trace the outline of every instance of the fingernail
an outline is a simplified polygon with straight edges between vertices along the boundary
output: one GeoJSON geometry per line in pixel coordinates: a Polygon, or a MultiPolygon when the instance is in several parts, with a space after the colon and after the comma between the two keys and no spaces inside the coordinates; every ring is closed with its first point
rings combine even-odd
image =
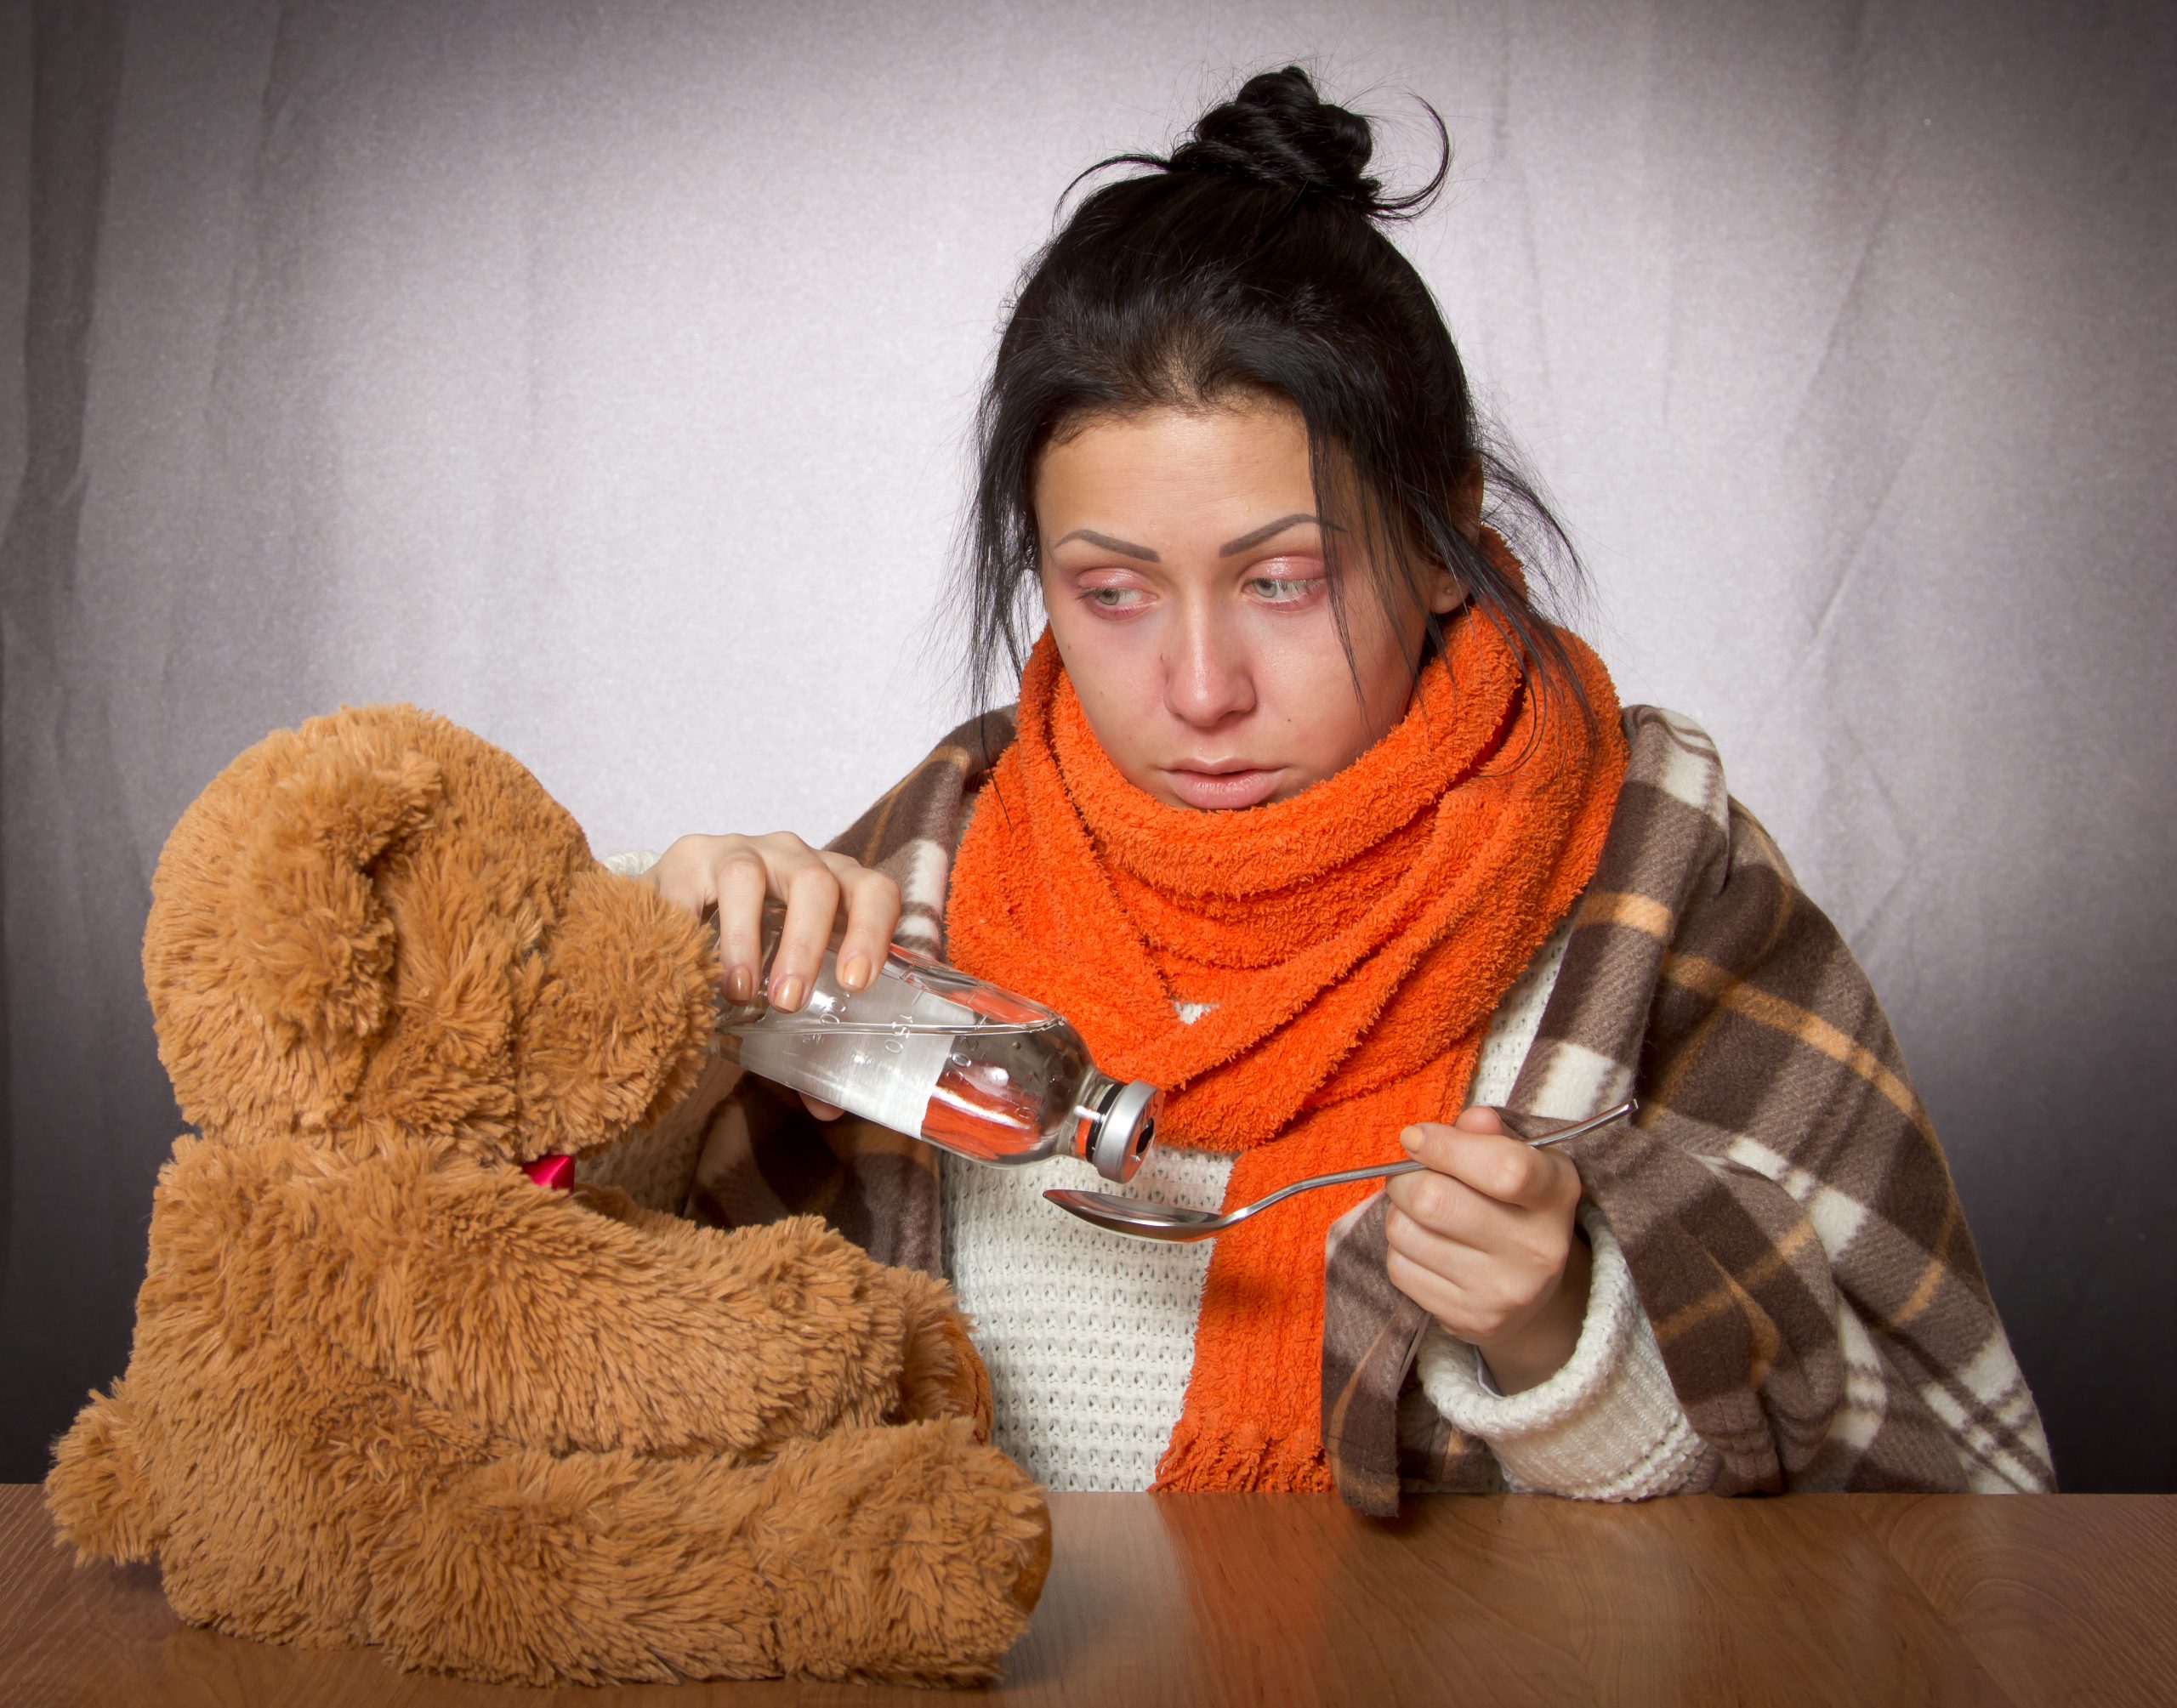
{"type": "Polygon", "coordinates": [[[871,965],[867,956],[857,952],[850,956],[839,967],[838,974],[840,983],[850,991],[860,991],[869,982],[871,965]]]}
{"type": "Polygon", "coordinates": [[[772,1000],[776,1007],[789,1012],[799,1009],[806,989],[806,981],[797,973],[776,982],[772,1000]]]}
{"type": "Polygon", "coordinates": [[[1397,1137],[1403,1148],[1411,1152],[1417,1149],[1422,1136],[1417,1127],[1410,1126],[1401,1130],[1397,1137]]]}
{"type": "Polygon", "coordinates": [[[755,978],[753,971],[746,966],[736,966],[731,971],[726,982],[726,992],[730,1001],[738,1004],[749,1002],[755,994],[755,978]]]}

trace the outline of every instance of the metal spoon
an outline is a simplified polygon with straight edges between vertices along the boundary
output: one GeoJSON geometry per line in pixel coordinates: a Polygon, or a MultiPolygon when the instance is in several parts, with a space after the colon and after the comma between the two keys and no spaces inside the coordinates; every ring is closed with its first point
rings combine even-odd
{"type": "MultiPolygon", "coordinates": [[[[1165,1205],[1094,1190],[1074,1189],[1048,1189],[1043,1195],[1059,1207],[1106,1230],[1149,1240],[1185,1242],[1211,1237],[1287,1197],[1314,1188],[1408,1173],[1425,1166],[1419,1160],[1410,1160],[1327,1173],[1296,1181],[1253,1202],[1225,1212],[1165,1205]]],[[[1537,1148],[1574,1138],[1633,1113],[1638,1103],[1629,1100],[1596,1115],[1528,1139],[1537,1148]]]]}

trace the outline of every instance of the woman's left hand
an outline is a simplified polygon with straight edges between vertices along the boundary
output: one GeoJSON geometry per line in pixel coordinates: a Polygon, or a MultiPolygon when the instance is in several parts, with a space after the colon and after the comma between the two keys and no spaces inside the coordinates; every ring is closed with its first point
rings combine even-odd
{"type": "Polygon", "coordinates": [[[1507,1134],[1497,1110],[1483,1106],[1466,1109],[1453,1124],[1419,1123],[1402,1130],[1400,1140],[1426,1168],[1390,1180],[1386,1229],[1390,1280],[1456,1336],[1480,1349],[1500,1391],[1509,1393],[1535,1386],[1562,1368],[1577,1345],[1588,1302],[1589,1250],[1576,1228],[1575,1211],[1582,1193],[1578,1174],[1567,1159],[1507,1134]]]}

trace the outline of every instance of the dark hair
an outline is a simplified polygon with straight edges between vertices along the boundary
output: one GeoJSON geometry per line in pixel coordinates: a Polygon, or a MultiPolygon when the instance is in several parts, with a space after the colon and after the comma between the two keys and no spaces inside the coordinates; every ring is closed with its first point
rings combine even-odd
{"type": "Polygon", "coordinates": [[[1402,598],[1424,609],[1430,650],[1442,647],[1442,629],[1422,598],[1425,566],[1440,563],[1462,580],[1475,610],[1514,642],[1536,687],[1560,683],[1587,709],[1561,644],[1529,595],[1464,531],[1461,497],[1480,478],[1487,521],[1530,558],[1531,577],[1550,559],[1576,581],[1577,557],[1534,487],[1489,442],[1441,312],[1419,275],[1378,227],[1430,207],[1448,175],[1450,144],[1440,116],[1424,102],[1441,145],[1436,171],[1417,191],[1392,197],[1366,172],[1374,145],[1367,119],[1322,99],[1304,71],[1293,66],[1251,77],[1232,99],[1208,111],[1170,156],[1121,155],[1096,163],[1066,188],[1114,165],[1154,168],[1094,190],[1029,266],[1011,308],[977,417],[979,474],[964,543],[962,594],[969,606],[969,691],[980,696],[1003,657],[1016,674],[1026,656],[1027,603],[1042,561],[1032,495],[1037,462],[1048,445],[1088,419],[1161,406],[1203,408],[1267,393],[1290,400],[1305,421],[1333,613],[1350,664],[1353,657],[1337,544],[1341,532],[1362,544],[1386,610],[1402,598]],[[1341,459],[1356,477],[1356,514],[1334,514],[1328,478],[1341,459]]]}

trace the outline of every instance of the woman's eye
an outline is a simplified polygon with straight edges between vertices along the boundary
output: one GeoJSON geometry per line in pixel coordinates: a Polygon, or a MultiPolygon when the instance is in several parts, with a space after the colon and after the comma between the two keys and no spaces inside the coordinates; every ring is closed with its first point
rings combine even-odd
{"type": "Polygon", "coordinates": [[[1110,587],[1099,587],[1084,589],[1082,595],[1087,601],[1100,608],[1109,610],[1130,608],[1138,595],[1139,589],[1110,587]]]}
{"type": "Polygon", "coordinates": [[[1322,584],[1322,578],[1310,576],[1290,578],[1256,577],[1248,583],[1265,599],[1279,603],[1292,603],[1305,598],[1322,584]]]}

